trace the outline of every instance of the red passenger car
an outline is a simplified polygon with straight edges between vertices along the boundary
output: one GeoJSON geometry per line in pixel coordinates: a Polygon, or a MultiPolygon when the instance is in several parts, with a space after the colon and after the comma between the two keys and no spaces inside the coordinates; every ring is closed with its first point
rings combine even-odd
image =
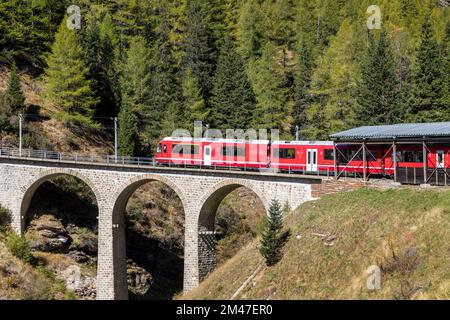
{"type": "Polygon", "coordinates": [[[214,139],[204,138],[200,139],[184,138],[165,138],[158,145],[156,156],[156,163],[164,165],[193,166],[220,167],[226,167],[248,169],[260,169],[268,167],[268,149],[269,141],[265,140],[256,140],[250,141],[227,139],[214,139]]]}
{"type": "Polygon", "coordinates": [[[333,171],[334,166],[333,147],[333,143],[329,141],[274,141],[271,146],[270,153],[270,157],[271,161],[270,166],[272,168],[290,172],[309,173],[329,173],[333,171]]]}

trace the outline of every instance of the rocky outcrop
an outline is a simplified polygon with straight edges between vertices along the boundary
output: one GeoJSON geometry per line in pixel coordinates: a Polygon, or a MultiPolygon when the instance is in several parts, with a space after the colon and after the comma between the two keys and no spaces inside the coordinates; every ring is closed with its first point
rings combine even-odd
{"type": "Polygon", "coordinates": [[[95,256],[98,250],[98,237],[91,231],[85,228],[81,228],[76,226],[70,223],[67,227],[69,233],[73,240],[69,248],[70,251],[74,251],[83,253],[84,255],[95,256]]]}
{"type": "Polygon", "coordinates": [[[51,215],[43,215],[38,218],[31,221],[30,226],[27,232],[27,237],[30,242],[31,248],[36,251],[40,251],[56,253],[64,253],[68,252],[72,239],[60,220],[51,215]]]}
{"type": "Polygon", "coordinates": [[[149,289],[153,281],[153,279],[150,273],[144,269],[140,267],[135,263],[131,260],[127,260],[127,277],[128,287],[134,294],[141,295],[145,294],[149,289]]]}
{"type": "Polygon", "coordinates": [[[71,224],[66,227],[56,218],[52,215],[43,215],[31,221],[27,233],[27,237],[30,243],[32,250],[53,253],[61,253],[68,254],[75,262],[84,263],[94,260],[98,250],[97,237],[93,232],[85,228],[81,228],[71,224]]]}
{"type": "Polygon", "coordinates": [[[64,281],[67,288],[73,291],[77,297],[87,300],[92,300],[96,298],[96,278],[83,273],[78,265],[71,265],[63,270],[57,271],[58,277],[64,281]]]}

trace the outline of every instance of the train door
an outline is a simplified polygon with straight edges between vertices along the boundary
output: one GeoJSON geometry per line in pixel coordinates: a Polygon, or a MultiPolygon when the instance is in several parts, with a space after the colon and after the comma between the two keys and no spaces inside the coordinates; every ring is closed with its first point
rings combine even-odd
{"type": "Polygon", "coordinates": [[[439,168],[445,168],[444,151],[440,150],[436,152],[436,167],[439,168]]]}
{"type": "Polygon", "coordinates": [[[204,156],[203,161],[204,159],[204,165],[209,166],[210,166],[212,162],[211,159],[211,146],[205,146],[204,149],[204,156]]]}
{"type": "Polygon", "coordinates": [[[316,149],[307,149],[307,171],[312,172],[316,172],[318,168],[317,164],[317,160],[318,150],[316,149]]]}

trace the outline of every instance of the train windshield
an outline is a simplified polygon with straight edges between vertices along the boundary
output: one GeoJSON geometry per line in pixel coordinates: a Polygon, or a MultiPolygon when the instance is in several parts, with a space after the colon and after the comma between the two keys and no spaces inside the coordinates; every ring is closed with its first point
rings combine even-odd
{"type": "Polygon", "coordinates": [[[161,153],[162,149],[162,145],[160,144],[158,144],[156,152],[159,153],[161,153]]]}

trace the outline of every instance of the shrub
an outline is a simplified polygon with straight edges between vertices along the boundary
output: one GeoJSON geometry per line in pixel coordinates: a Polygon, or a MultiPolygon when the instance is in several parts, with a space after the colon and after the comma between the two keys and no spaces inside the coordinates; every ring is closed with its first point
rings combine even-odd
{"type": "Polygon", "coordinates": [[[31,249],[26,239],[11,232],[8,235],[6,242],[7,247],[11,253],[13,255],[21,260],[26,263],[30,263],[32,259],[31,249]]]}
{"type": "Polygon", "coordinates": [[[11,222],[11,217],[10,212],[6,209],[0,206],[0,231],[4,230],[10,226],[11,222]]]}

